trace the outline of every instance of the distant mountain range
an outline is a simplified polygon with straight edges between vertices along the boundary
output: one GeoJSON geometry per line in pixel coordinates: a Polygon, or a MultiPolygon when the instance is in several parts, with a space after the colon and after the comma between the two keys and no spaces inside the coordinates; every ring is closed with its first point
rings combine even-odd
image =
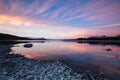
{"type": "Polygon", "coordinates": [[[34,38],[22,37],[17,36],[8,34],[0,33],[0,40],[47,40],[44,38],[34,38]]]}

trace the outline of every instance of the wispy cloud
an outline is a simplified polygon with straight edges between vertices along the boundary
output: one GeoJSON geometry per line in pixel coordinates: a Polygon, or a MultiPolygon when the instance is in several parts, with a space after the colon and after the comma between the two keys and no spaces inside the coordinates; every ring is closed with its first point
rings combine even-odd
{"type": "Polygon", "coordinates": [[[97,28],[105,28],[103,29],[108,28],[114,28],[118,29],[119,28],[120,30],[120,23],[116,23],[118,24],[111,24],[99,26],[94,27],[97,28]]]}
{"type": "MultiPolygon", "coordinates": [[[[54,27],[65,27],[71,31],[72,31],[73,28],[71,27],[74,27],[76,31],[71,32],[68,34],[64,34],[64,36],[75,36],[86,34],[88,33],[86,31],[93,31],[94,33],[98,33],[91,29],[95,29],[95,27],[97,31],[102,31],[98,29],[100,29],[104,28],[104,33],[110,32],[110,31],[115,33],[119,29],[120,23],[120,1],[118,0],[78,0],[0,0],[0,24],[11,24],[15,26],[31,26],[48,27],[48,26],[50,27],[58,30],[59,29],[54,27]],[[87,30],[83,32],[81,33],[82,30],[87,30]],[[115,29],[111,31],[111,28],[113,28],[115,29]],[[106,31],[108,32],[105,32],[106,31]]],[[[60,34],[63,35],[62,29],[60,34]]],[[[46,29],[45,27],[44,29],[46,29]]],[[[63,31],[65,31],[64,29],[63,31]]]]}

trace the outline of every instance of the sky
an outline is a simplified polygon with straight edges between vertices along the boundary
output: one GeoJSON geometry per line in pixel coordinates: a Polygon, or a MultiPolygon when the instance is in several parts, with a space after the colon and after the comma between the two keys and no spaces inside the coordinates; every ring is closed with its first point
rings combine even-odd
{"type": "Polygon", "coordinates": [[[83,37],[96,36],[105,35],[112,36],[120,34],[120,0],[0,0],[0,33],[5,33],[19,36],[28,37],[36,37],[55,38],[74,38],[83,37]]]}

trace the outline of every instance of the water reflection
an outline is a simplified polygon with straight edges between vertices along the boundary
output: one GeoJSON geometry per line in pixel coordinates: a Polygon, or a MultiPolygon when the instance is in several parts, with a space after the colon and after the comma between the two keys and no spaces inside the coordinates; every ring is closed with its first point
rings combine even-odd
{"type": "MultiPolygon", "coordinates": [[[[32,43],[33,45],[34,46],[28,49],[23,46],[26,43],[21,43],[13,46],[20,46],[18,47],[12,47],[12,51],[13,50],[17,53],[19,53],[23,55],[27,55],[31,56],[31,58],[35,59],[37,58],[34,56],[38,56],[37,57],[42,55],[47,56],[57,56],[55,57],[64,56],[62,57],[69,55],[73,55],[78,54],[78,55],[82,54],[95,56],[102,57],[106,57],[110,58],[108,57],[113,58],[115,56],[120,56],[119,51],[120,53],[120,48],[116,46],[108,46],[110,45],[102,46],[99,45],[95,46],[97,45],[84,44],[80,44],[69,42],[71,43],[66,42],[68,43],[64,42],[47,42],[43,44],[39,43],[32,43]],[[113,50],[111,52],[107,52],[105,49],[106,49],[109,48],[113,50]]],[[[40,57],[36,59],[40,59],[41,59],[40,57]]]]}
{"type": "Polygon", "coordinates": [[[55,41],[51,42],[39,43],[31,42],[33,45],[33,47],[29,48],[24,48],[24,44],[26,43],[22,43],[14,45],[15,46],[20,46],[18,47],[13,47],[11,48],[14,53],[24,55],[28,58],[34,59],[45,60],[63,60],[68,63],[72,65],[73,69],[76,65],[77,67],[77,68],[81,70],[83,68],[86,70],[91,70],[89,71],[94,72],[98,71],[106,73],[106,74],[111,76],[111,78],[114,77],[115,79],[119,77],[120,73],[120,48],[119,46],[111,45],[92,45],[85,43],[77,44],[79,43],[72,42],[68,42],[55,41]],[[112,50],[113,51],[107,51],[104,49],[108,49],[108,48],[112,50]]]}

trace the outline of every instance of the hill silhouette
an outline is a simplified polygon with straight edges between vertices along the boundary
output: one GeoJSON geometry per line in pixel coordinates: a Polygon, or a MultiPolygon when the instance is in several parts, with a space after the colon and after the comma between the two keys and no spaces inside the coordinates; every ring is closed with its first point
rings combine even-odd
{"type": "Polygon", "coordinates": [[[22,37],[20,37],[13,35],[8,34],[0,33],[0,40],[30,40],[30,38],[22,37]]]}
{"type": "Polygon", "coordinates": [[[17,36],[8,34],[0,33],[0,40],[47,40],[44,38],[34,38],[22,37],[17,36]]]}

